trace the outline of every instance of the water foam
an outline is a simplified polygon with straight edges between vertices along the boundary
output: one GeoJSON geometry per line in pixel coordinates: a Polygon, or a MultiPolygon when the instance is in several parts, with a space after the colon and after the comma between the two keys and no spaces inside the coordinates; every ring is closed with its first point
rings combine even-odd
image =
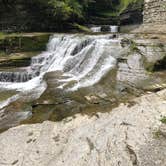
{"type": "Polygon", "coordinates": [[[46,73],[51,72],[58,71],[62,71],[64,76],[68,76],[70,78],[64,79],[59,79],[59,82],[61,82],[61,88],[64,88],[69,82],[74,81],[76,82],[70,87],[70,90],[76,90],[83,87],[91,86],[95,84],[100,81],[103,76],[108,73],[111,69],[115,67],[116,64],[117,48],[120,44],[118,39],[110,39],[109,35],[100,35],[96,36],[82,35],[72,35],[56,34],[51,37],[48,43],[47,47],[47,51],[44,52],[37,56],[32,58],[31,63],[31,68],[26,71],[34,77],[34,78],[26,82],[13,83],[9,82],[0,82],[0,89],[15,89],[19,91],[29,91],[38,87],[43,84],[43,77],[46,73]]]}

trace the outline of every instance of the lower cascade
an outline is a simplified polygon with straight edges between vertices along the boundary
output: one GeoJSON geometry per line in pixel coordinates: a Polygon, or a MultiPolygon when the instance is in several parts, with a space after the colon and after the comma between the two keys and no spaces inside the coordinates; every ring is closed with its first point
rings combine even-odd
{"type": "Polygon", "coordinates": [[[25,82],[31,79],[33,77],[29,74],[27,73],[29,72],[0,72],[0,81],[3,82],[25,82]]]}
{"type": "Polygon", "coordinates": [[[31,61],[31,66],[27,68],[26,72],[4,72],[6,73],[1,72],[0,75],[1,87],[10,88],[8,87],[15,88],[20,88],[21,85],[24,89],[26,83],[26,87],[30,86],[31,89],[32,84],[37,84],[33,86],[38,86],[44,75],[49,72],[61,71],[65,77],[65,79],[60,79],[61,84],[59,88],[63,88],[70,84],[70,90],[75,90],[82,87],[92,86],[93,85],[100,81],[102,77],[106,75],[109,71],[115,67],[116,63],[118,45],[120,46],[119,39],[112,39],[112,35],[100,35],[96,36],[80,35],[72,35],[54,34],[50,39],[47,46],[47,50],[39,55],[32,58],[31,61]],[[16,83],[9,83],[14,82],[16,83]]]}

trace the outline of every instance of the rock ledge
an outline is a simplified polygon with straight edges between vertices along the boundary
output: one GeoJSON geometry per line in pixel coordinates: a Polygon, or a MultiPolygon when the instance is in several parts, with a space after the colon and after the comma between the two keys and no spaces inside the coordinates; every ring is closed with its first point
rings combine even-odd
{"type": "Polygon", "coordinates": [[[60,122],[45,122],[41,124],[25,125],[19,126],[8,130],[0,135],[0,165],[3,166],[79,166],[87,166],[91,165],[96,166],[165,166],[166,160],[166,138],[164,134],[166,130],[166,126],[160,122],[161,118],[166,115],[165,109],[166,107],[166,90],[163,90],[157,93],[151,93],[138,98],[131,103],[125,105],[123,104],[116,108],[110,113],[98,113],[98,115],[92,117],[84,116],[78,114],[75,118],[68,118],[60,122]],[[155,135],[160,132],[162,134],[155,135]]]}

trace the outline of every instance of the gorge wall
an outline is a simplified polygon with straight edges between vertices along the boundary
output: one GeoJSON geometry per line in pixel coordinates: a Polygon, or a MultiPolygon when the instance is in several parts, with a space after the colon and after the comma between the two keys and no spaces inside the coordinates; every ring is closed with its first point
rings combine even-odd
{"type": "Polygon", "coordinates": [[[166,25],[166,0],[145,0],[144,7],[144,23],[158,23],[163,24],[165,23],[166,25]]]}

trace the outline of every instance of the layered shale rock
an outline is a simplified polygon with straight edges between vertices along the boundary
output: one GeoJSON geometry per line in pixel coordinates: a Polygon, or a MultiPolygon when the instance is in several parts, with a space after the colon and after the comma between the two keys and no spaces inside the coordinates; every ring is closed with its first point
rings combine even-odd
{"type": "MultiPolygon", "coordinates": [[[[151,72],[155,70],[155,65],[157,65],[158,61],[163,60],[164,62],[166,48],[165,46],[165,42],[155,39],[144,39],[143,35],[136,39],[134,38],[125,38],[125,35],[124,37],[121,41],[121,44],[123,48],[127,48],[125,53],[125,50],[123,50],[123,54],[118,58],[118,63],[117,80],[123,84],[127,84],[137,88],[140,87],[141,89],[145,87],[145,85],[149,85],[154,84],[158,81],[160,82],[159,76],[155,76],[154,78],[153,73],[149,74],[149,72],[151,72]],[[150,79],[152,78],[152,80],[150,81],[146,81],[150,79]]],[[[164,67],[162,66],[162,67],[164,71],[164,67]]]]}
{"type": "Polygon", "coordinates": [[[143,25],[134,32],[152,33],[161,34],[166,33],[166,1],[164,0],[144,0],[144,4],[143,19],[143,25]]]}
{"type": "Polygon", "coordinates": [[[144,11],[144,23],[158,23],[162,24],[166,23],[166,1],[164,0],[145,0],[144,11]]]}

